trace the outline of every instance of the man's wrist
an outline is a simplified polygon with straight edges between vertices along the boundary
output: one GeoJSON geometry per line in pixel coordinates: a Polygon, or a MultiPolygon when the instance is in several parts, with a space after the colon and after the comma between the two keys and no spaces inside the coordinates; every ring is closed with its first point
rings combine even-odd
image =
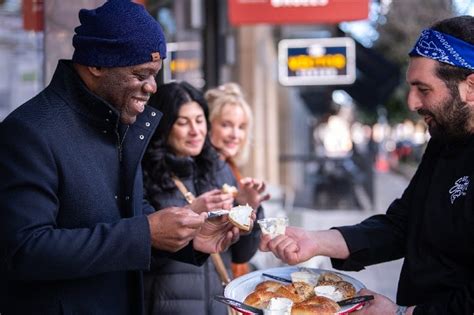
{"type": "Polygon", "coordinates": [[[321,250],[320,247],[321,245],[318,237],[319,231],[313,231],[312,234],[313,232],[311,239],[312,243],[311,244],[311,251],[310,249],[311,257],[321,255],[320,250],[321,250]]]}
{"type": "Polygon", "coordinates": [[[397,305],[397,307],[395,315],[405,315],[408,308],[407,306],[403,306],[397,305]]]}

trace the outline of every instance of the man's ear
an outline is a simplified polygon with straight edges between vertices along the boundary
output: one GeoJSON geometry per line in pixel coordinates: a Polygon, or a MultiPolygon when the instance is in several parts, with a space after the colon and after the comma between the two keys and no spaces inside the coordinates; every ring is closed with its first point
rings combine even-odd
{"type": "Polygon", "coordinates": [[[474,104],[474,73],[473,73],[469,75],[468,75],[465,81],[467,85],[466,94],[466,102],[473,104],[474,104]]]}
{"type": "Polygon", "coordinates": [[[94,76],[96,77],[100,77],[102,75],[103,71],[102,67],[94,67],[88,66],[87,68],[90,73],[94,76]]]}

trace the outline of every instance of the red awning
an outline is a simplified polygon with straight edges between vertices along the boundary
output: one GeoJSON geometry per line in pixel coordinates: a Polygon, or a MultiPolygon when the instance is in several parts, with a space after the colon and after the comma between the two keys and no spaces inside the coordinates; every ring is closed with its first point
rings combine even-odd
{"type": "Polygon", "coordinates": [[[318,24],[337,23],[345,21],[358,20],[367,19],[369,10],[369,0],[228,0],[228,8],[230,23],[236,26],[240,25],[264,23],[269,24],[318,24]]]}

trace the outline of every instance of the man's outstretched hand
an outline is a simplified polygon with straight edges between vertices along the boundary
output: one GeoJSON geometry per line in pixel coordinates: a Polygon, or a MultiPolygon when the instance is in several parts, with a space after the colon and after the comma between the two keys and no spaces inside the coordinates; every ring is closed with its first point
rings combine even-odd
{"type": "Polygon", "coordinates": [[[286,228],[285,235],[280,235],[272,239],[270,236],[262,234],[261,241],[259,248],[263,251],[270,251],[284,262],[292,265],[304,262],[315,256],[320,255],[333,258],[344,259],[349,258],[349,250],[345,241],[341,233],[337,230],[310,231],[300,228],[290,226],[286,228]]]}
{"type": "Polygon", "coordinates": [[[262,235],[261,242],[259,248],[263,251],[270,251],[278,258],[284,262],[292,265],[303,262],[311,258],[315,255],[315,247],[314,241],[311,236],[311,232],[306,231],[306,230],[294,227],[287,227],[285,235],[280,235],[272,239],[269,235],[262,235]]]}

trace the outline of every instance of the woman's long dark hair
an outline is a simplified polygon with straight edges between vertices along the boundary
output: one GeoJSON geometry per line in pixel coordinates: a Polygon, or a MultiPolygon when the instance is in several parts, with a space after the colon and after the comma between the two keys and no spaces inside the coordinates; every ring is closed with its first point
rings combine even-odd
{"type": "MultiPolygon", "coordinates": [[[[207,130],[210,131],[209,113],[208,106],[202,93],[187,82],[173,82],[158,87],[158,91],[151,97],[148,104],[163,113],[163,115],[146,151],[142,163],[143,168],[145,189],[147,196],[152,197],[154,194],[177,188],[171,178],[171,170],[165,159],[165,155],[173,153],[168,145],[168,138],[172,128],[178,117],[179,111],[182,105],[194,101],[203,109],[206,118],[207,130]]],[[[207,134],[205,140],[201,153],[193,158],[196,164],[197,176],[198,181],[205,182],[212,181],[211,171],[218,159],[217,154],[213,148],[207,134]]]]}

